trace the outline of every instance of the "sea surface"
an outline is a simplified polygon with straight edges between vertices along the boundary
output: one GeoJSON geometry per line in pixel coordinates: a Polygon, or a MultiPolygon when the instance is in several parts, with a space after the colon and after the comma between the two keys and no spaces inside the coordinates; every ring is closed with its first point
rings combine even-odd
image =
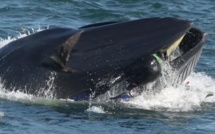
{"type": "Polygon", "coordinates": [[[159,93],[154,95],[148,96],[144,94],[128,102],[123,102],[122,104],[85,102],[77,103],[47,98],[40,98],[20,92],[6,92],[3,87],[2,83],[0,83],[0,134],[83,134],[87,133],[104,134],[137,134],[141,133],[148,134],[215,134],[215,96],[205,98],[208,93],[215,93],[215,0],[87,0],[0,0],[0,47],[1,47],[14,40],[42,30],[54,27],[60,27],[77,28],[89,24],[99,22],[129,20],[152,17],[174,17],[192,21],[194,26],[199,28],[203,31],[208,33],[208,39],[194,72],[187,79],[190,83],[190,90],[186,90],[185,82],[178,88],[169,87],[164,89],[159,93]]]}

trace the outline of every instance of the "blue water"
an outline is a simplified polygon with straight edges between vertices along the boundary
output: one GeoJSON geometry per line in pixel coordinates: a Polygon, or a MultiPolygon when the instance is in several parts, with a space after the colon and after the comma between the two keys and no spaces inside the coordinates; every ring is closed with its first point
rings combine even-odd
{"type": "Polygon", "coordinates": [[[39,98],[19,92],[5,92],[0,83],[0,133],[3,134],[35,134],[54,134],[64,134],[73,133],[77,134],[88,133],[102,133],[106,134],[113,133],[134,134],[139,133],[152,134],[150,133],[163,134],[177,134],[186,133],[213,134],[215,131],[215,97],[204,98],[207,93],[215,93],[215,35],[215,0],[185,0],[181,1],[177,0],[95,0],[88,1],[84,0],[5,0],[0,0],[0,46],[5,45],[6,43],[16,39],[21,36],[25,36],[29,32],[34,32],[52,27],[65,27],[76,28],[88,24],[98,22],[121,20],[128,20],[151,17],[175,17],[192,21],[194,25],[209,34],[208,40],[194,72],[186,81],[190,81],[191,90],[187,91],[184,85],[178,88],[166,88],[161,93],[150,96],[142,95],[129,102],[124,102],[123,104],[103,103],[92,103],[88,102],[76,103],[65,101],[46,98],[39,98]]]}

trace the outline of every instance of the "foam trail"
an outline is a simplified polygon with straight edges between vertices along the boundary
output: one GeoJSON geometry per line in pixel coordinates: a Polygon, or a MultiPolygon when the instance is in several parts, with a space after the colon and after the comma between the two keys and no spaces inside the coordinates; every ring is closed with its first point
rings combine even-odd
{"type": "Polygon", "coordinates": [[[210,93],[211,93],[215,95],[215,80],[212,78],[208,76],[203,73],[192,73],[185,81],[182,85],[176,88],[170,87],[166,87],[165,89],[161,90],[161,92],[156,94],[144,93],[142,95],[135,98],[130,101],[126,102],[122,102],[132,106],[133,106],[137,108],[153,110],[157,110],[176,111],[191,111],[201,109],[201,104],[204,102],[215,102],[215,96],[208,97],[205,97],[210,93]],[[187,82],[188,81],[190,82],[189,86],[189,90],[187,87],[185,83],[187,82]]]}
{"type": "Polygon", "coordinates": [[[89,112],[100,113],[101,114],[106,113],[104,110],[101,106],[92,106],[90,107],[85,111],[89,112]]]}
{"type": "MultiPolygon", "coordinates": [[[[33,95],[25,93],[18,91],[9,91],[9,92],[4,90],[3,88],[0,88],[0,98],[3,99],[9,100],[12,101],[21,102],[31,104],[47,105],[54,106],[62,106],[67,104],[64,101],[58,100],[51,98],[37,97],[33,95]]],[[[0,85],[2,85],[1,83],[0,85]]]]}

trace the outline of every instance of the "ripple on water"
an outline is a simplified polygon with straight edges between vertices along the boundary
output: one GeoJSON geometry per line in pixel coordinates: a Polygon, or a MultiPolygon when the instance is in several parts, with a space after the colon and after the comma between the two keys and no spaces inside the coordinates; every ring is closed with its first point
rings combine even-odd
{"type": "Polygon", "coordinates": [[[153,8],[158,9],[162,7],[162,4],[160,3],[154,3],[152,6],[153,8]]]}

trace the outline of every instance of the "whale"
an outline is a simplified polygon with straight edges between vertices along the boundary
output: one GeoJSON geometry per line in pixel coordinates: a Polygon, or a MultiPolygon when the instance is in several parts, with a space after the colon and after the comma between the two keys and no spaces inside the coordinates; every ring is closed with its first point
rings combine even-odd
{"type": "Polygon", "coordinates": [[[110,94],[107,98],[111,100],[118,98],[135,96],[134,93],[139,94],[146,90],[150,90],[149,85],[153,85],[153,88],[159,89],[162,87],[159,83],[167,76],[163,74],[177,74],[171,77],[171,85],[177,86],[183,82],[188,77],[195,67],[201,54],[202,50],[208,35],[197,28],[193,27],[193,23],[187,20],[168,17],[164,18],[156,17],[154,18],[147,18],[125,21],[116,21],[96,23],[80,27],[76,29],[56,27],[44,30],[27,36],[9,43],[0,49],[0,76],[3,87],[6,91],[19,91],[41,97],[46,97],[49,92],[55,99],[71,99],[77,101],[101,98],[110,94]],[[164,65],[169,65],[171,69],[169,71],[165,69],[164,65]],[[142,90],[137,90],[140,86],[142,90]]]}

